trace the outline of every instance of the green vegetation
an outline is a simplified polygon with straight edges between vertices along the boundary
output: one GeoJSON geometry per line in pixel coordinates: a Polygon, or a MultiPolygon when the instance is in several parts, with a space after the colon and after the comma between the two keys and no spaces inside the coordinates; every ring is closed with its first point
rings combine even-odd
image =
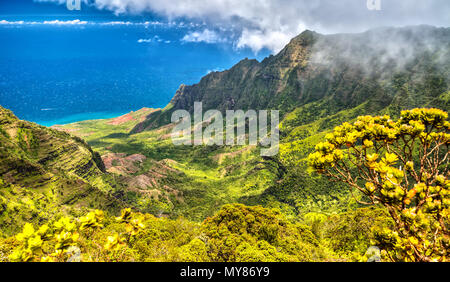
{"type": "Polygon", "coordinates": [[[194,86],[182,85],[169,105],[163,109],[142,109],[114,119],[86,121],[49,128],[19,120],[10,112],[0,107],[0,260],[63,261],[71,260],[94,261],[362,261],[373,260],[373,244],[382,249],[381,261],[448,261],[448,157],[448,127],[450,62],[448,45],[450,30],[427,27],[412,27],[401,29],[388,29],[360,34],[327,36],[308,31],[295,38],[278,54],[262,61],[244,60],[228,71],[210,73],[194,86]],[[260,157],[258,146],[176,146],[172,144],[170,118],[173,111],[179,109],[193,110],[193,101],[202,101],[204,109],[279,109],[282,114],[280,129],[280,154],[274,157],[260,157]],[[397,36],[415,48],[412,57],[401,66],[377,60],[384,54],[369,46],[382,35],[391,40],[397,36]],[[434,54],[420,41],[442,45],[434,54]],[[351,59],[344,57],[349,43],[354,51],[351,59]],[[331,174],[342,178],[332,183],[324,174],[331,174]],[[433,108],[408,110],[419,107],[433,108]]]}
{"type": "Polygon", "coordinates": [[[171,220],[133,212],[129,209],[123,209],[119,217],[111,217],[98,210],[90,212],[81,218],[63,217],[40,226],[34,226],[27,223],[16,236],[0,240],[0,261],[41,261],[46,262],[79,261],[104,261],[108,262],[121,261],[204,261],[219,262],[238,261],[242,262],[255,261],[281,262],[298,261],[309,261],[366,260],[367,258],[355,251],[355,247],[348,243],[339,245],[339,254],[329,247],[331,242],[355,235],[362,250],[367,248],[373,221],[366,220],[374,214],[383,219],[383,213],[368,210],[361,213],[356,213],[352,217],[363,217],[356,220],[347,214],[341,217],[335,217],[320,224],[325,235],[313,234],[311,227],[302,223],[290,221],[276,209],[266,209],[259,206],[253,207],[236,204],[224,206],[217,214],[200,224],[183,219],[171,220]],[[341,226],[352,228],[352,233],[336,228],[337,220],[341,226]],[[354,223],[364,223],[358,227],[354,223]]]}
{"type": "Polygon", "coordinates": [[[1,205],[0,222],[2,233],[9,235],[17,232],[25,222],[38,222],[51,219],[62,210],[72,214],[94,208],[99,208],[111,211],[118,211],[123,206],[120,200],[113,196],[116,185],[111,177],[103,173],[101,168],[103,164],[99,158],[83,140],[73,137],[66,133],[47,128],[28,122],[18,120],[11,112],[0,107],[0,127],[4,134],[0,134],[0,201],[1,205]]]}
{"type": "Polygon", "coordinates": [[[337,180],[348,184],[351,188],[359,191],[374,204],[382,205],[387,209],[394,223],[394,228],[386,228],[377,231],[377,240],[392,261],[445,261],[448,256],[447,252],[450,242],[448,227],[450,216],[450,190],[449,169],[450,123],[446,112],[436,109],[416,109],[401,112],[401,118],[396,122],[385,116],[374,117],[368,116],[359,117],[354,124],[345,123],[326,136],[327,141],[318,144],[314,153],[309,156],[310,163],[317,171],[337,180]]]}

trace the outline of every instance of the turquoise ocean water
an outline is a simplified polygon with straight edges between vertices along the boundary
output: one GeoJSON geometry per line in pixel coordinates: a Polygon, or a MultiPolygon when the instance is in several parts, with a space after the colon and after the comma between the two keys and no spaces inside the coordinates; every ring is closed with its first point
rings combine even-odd
{"type": "Polygon", "coordinates": [[[209,72],[227,69],[246,57],[261,60],[270,53],[266,50],[255,54],[250,50],[235,48],[233,44],[219,38],[212,42],[186,42],[183,38],[188,34],[206,28],[201,26],[190,26],[183,23],[133,23],[123,24],[105,23],[70,25],[19,23],[15,24],[0,24],[0,105],[11,110],[20,118],[47,126],[69,123],[89,119],[109,118],[145,107],[163,108],[170,101],[180,84],[194,84],[209,72]]]}

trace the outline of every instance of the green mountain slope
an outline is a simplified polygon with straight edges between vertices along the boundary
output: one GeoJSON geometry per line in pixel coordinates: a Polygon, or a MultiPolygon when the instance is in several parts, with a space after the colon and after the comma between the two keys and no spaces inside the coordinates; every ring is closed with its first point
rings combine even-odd
{"type": "Polygon", "coordinates": [[[268,57],[261,62],[246,59],[240,62],[229,70],[210,73],[197,84],[190,86],[182,85],[166,109],[150,114],[146,121],[137,125],[131,132],[135,133],[170,123],[171,112],[178,109],[185,109],[192,112],[194,102],[199,101],[203,102],[203,110],[216,109],[223,111],[230,109],[279,109],[283,115],[299,107],[308,105],[309,114],[302,117],[305,122],[310,122],[337,112],[359,106],[366,102],[366,113],[377,112],[389,106],[391,112],[398,111],[398,108],[408,108],[426,104],[430,99],[434,99],[448,89],[448,79],[450,75],[450,28],[438,28],[427,26],[417,26],[402,28],[383,28],[356,34],[323,35],[310,31],[306,31],[296,37],[281,51],[277,55],[268,57]]]}
{"type": "Polygon", "coordinates": [[[264,163],[255,147],[243,146],[239,147],[179,146],[173,145],[171,138],[171,125],[136,134],[129,134],[130,129],[140,122],[140,117],[145,116],[149,111],[143,110],[130,114],[136,118],[117,125],[116,121],[124,118],[87,121],[55,127],[59,130],[70,131],[73,135],[81,136],[97,151],[101,153],[108,172],[115,177],[117,182],[124,185],[124,193],[122,198],[129,204],[142,211],[152,213],[158,216],[168,216],[175,217],[182,216],[200,221],[216,212],[222,205],[242,201],[239,199],[260,195],[275,179],[274,169],[264,163]]]}
{"type": "Polygon", "coordinates": [[[10,111],[0,107],[0,221],[3,232],[10,232],[20,225],[22,220],[40,220],[52,217],[53,213],[66,209],[74,211],[81,208],[100,208],[113,211],[117,209],[122,205],[110,195],[114,190],[108,182],[104,172],[105,168],[100,156],[96,153],[81,139],[72,137],[68,134],[17,119],[10,111]]]}
{"type": "Polygon", "coordinates": [[[267,207],[278,207],[288,214],[302,217],[311,212],[331,214],[357,207],[345,185],[330,182],[308,170],[305,159],[327,132],[337,125],[361,115],[374,114],[389,114],[396,117],[402,109],[418,107],[437,107],[449,111],[450,45],[450,29],[425,26],[402,28],[384,28],[356,34],[323,35],[307,30],[295,38],[278,54],[261,61],[245,59],[229,70],[208,74],[197,84],[190,86],[182,85],[168,106],[163,109],[145,109],[114,119],[82,122],[56,127],[61,131],[66,131],[83,139],[100,153],[110,177],[125,188],[115,195],[137,209],[160,216],[183,217],[202,221],[228,203],[261,204],[267,207]],[[170,123],[171,113],[177,109],[185,109],[192,112],[195,101],[203,101],[203,110],[216,109],[224,111],[228,109],[279,109],[282,115],[280,155],[273,158],[261,158],[257,146],[228,147],[206,146],[173,146],[170,134],[173,127],[170,123]]]}

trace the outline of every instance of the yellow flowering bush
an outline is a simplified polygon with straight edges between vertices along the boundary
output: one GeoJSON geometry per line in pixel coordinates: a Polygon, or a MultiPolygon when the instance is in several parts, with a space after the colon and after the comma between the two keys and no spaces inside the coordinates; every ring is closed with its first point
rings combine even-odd
{"type": "Polygon", "coordinates": [[[133,238],[142,231],[145,227],[145,226],[142,222],[142,218],[137,217],[133,216],[133,215],[130,208],[122,209],[121,216],[116,218],[116,221],[127,224],[126,225],[126,231],[128,235],[128,240],[132,239],[133,238]]]}
{"type": "Polygon", "coordinates": [[[44,224],[37,230],[29,223],[25,224],[22,232],[16,235],[16,239],[19,243],[19,245],[8,258],[12,261],[40,261],[47,262],[66,261],[68,257],[67,251],[70,247],[75,245],[79,237],[77,230],[76,222],[73,222],[69,217],[62,217],[57,221],[50,225],[44,224]]]}
{"type": "Polygon", "coordinates": [[[395,229],[375,230],[376,243],[383,247],[382,255],[388,260],[395,261],[446,261],[450,244],[448,228],[449,220],[450,194],[449,166],[450,124],[447,113],[438,109],[414,109],[401,112],[400,118],[396,121],[387,116],[361,116],[353,124],[345,123],[335,128],[333,132],[326,135],[326,141],[318,144],[308,159],[310,165],[318,172],[338,181],[344,182],[364,195],[367,201],[359,201],[364,204],[380,204],[387,209],[395,224],[395,229]]]}
{"type": "Polygon", "coordinates": [[[84,216],[77,219],[73,219],[63,216],[58,220],[49,224],[45,224],[36,229],[30,223],[26,223],[23,228],[22,232],[15,236],[18,245],[9,256],[9,261],[26,262],[54,262],[77,261],[81,260],[81,258],[74,259],[74,256],[89,244],[94,244],[98,248],[97,255],[104,258],[86,258],[86,260],[99,260],[118,261],[122,260],[127,247],[131,240],[145,228],[144,224],[141,222],[141,218],[132,213],[130,209],[123,209],[121,215],[116,220],[120,225],[124,225],[125,232],[121,234],[115,233],[110,236],[106,236],[102,233],[98,237],[95,232],[102,232],[104,227],[104,213],[100,210],[91,211],[84,216]],[[99,237],[105,242],[98,244],[95,239],[99,237]]]}

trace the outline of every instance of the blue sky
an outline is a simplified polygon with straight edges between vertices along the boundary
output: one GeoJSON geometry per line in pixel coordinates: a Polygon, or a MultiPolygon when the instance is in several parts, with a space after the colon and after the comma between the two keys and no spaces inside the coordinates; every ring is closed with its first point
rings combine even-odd
{"type": "Polygon", "coordinates": [[[83,4],[80,11],[75,10],[71,11],[66,8],[66,5],[52,2],[37,2],[33,0],[0,0],[0,20],[9,20],[13,21],[28,20],[72,20],[77,19],[95,21],[119,21],[137,21],[158,20],[162,20],[162,18],[150,12],[146,12],[138,15],[116,15],[112,12],[107,10],[99,10],[94,6],[83,4]]]}
{"type": "Polygon", "coordinates": [[[218,35],[232,41],[237,48],[248,47],[256,52],[265,48],[270,49],[274,53],[280,50],[292,38],[306,29],[314,30],[322,33],[359,32],[372,28],[383,26],[400,26],[424,24],[445,27],[450,26],[450,0],[368,0],[380,2],[381,11],[368,9],[367,0],[257,0],[96,0],[82,0],[82,11],[68,11],[64,0],[0,0],[0,20],[32,20],[46,19],[93,21],[175,21],[187,23],[205,24],[196,31],[197,39],[201,40],[202,35],[210,38],[218,35]]]}

